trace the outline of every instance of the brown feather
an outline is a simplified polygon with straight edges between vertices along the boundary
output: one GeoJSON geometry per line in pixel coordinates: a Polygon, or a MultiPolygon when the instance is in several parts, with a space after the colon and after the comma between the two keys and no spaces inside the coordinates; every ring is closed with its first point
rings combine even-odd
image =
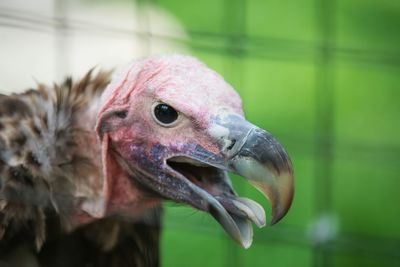
{"type": "Polygon", "coordinates": [[[99,72],[95,74],[93,68],[82,79],[75,82],[70,76],[61,83],[48,86],[39,83],[36,89],[30,89],[20,94],[0,95],[0,260],[11,259],[15,252],[21,249],[29,251],[27,255],[34,256],[42,266],[158,266],[158,249],[160,226],[160,208],[150,212],[148,221],[132,222],[114,219],[105,219],[85,226],[70,233],[65,232],[69,227],[68,214],[75,201],[80,201],[79,197],[75,198],[68,197],[77,195],[77,190],[88,177],[99,172],[90,156],[80,145],[89,131],[79,124],[83,113],[89,109],[94,99],[98,99],[110,80],[110,72],[99,72]],[[66,250],[76,251],[76,248],[81,248],[82,257],[71,257],[66,250]]]}

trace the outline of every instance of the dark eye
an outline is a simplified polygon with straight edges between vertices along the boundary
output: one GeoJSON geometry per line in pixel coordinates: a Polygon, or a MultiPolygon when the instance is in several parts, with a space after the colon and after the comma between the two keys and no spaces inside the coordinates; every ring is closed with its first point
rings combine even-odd
{"type": "Polygon", "coordinates": [[[157,122],[164,126],[171,126],[173,125],[175,121],[177,121],[179,115],[177,111],[175,109],[168,105],[164,103],[159,103],[154,106],[154,116],[157,122]]]}

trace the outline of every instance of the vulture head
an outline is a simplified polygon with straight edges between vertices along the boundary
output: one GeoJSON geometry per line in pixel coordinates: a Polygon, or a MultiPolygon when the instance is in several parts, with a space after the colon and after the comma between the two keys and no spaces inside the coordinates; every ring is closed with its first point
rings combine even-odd
{"type": "Polygon", "coordinates": [[[272,205],[272,215],[271,224],[278,222],[287,212],[291,204],[293,195],[293,172],[290,160],[282,145],[269,133],[244,119],[240,97],[222,77],[202,63],[192,57],[176,55],[168,55],[149,58],[135,62],[119,74],[115,76],[102,95],[96,114],[96,131],[100,145],[101,162],[104,178],[101,182],[101,197],[96,200],[87,201],[82,204],[82,209],[91,216],[99,218],[111,214],[133,214],[143,209],[157,205],[163,200],[168,200],[189,205],[196,209],[207,212],[216,219],[232,238],[245,248],[249,247],[252,241],[252,222],[260,228],[266,224],[265,212],[259,204],[249,199],[239,197],[235,192],[227,173],[235,173],[246,179],[266,196],[272,205]]]}

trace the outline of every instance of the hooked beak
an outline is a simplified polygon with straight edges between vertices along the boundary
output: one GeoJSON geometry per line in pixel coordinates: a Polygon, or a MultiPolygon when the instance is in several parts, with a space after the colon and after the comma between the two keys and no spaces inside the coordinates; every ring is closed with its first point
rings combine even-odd
{"type": "Polygon", "coordinates": [[[238,116],[233,115],[229,120],[227,117],[221,126],[229,130],[229,134],[225,138],[232,143],[225,149],[225,153],[229,159],[227,164],[230,171],[236,173],[245,178],[269,200],[272,206],[272,216],[271,225],[275,224],[286,215],[291,205],[294,192],[293,168],[288,155],[281,144],[269,133],[255,126],[238,116]]]}
{"type": "Polygon", "coordinates": [[[187,168],[184,170],[175,164],[170,165],[186,177],[192,177],[191,181],[197,185],[195,189],[208,204],[207,208],[199,208],[209,212],[223,227],[231,236],[245,248],[249,247],[252,241],[252,229],[250,221],[262,228],[265,224],[265,212],[259,204],[249,199],[237,197],[226,174],[226,170],[238,174],[246,179],[268,199],[272,206],[272,215],[271,224],[275,224],[284,217],[290,208],[294,192],[293,171],[291,161],[281,144],[269,133],[257,127],[236,114],[221,114],[213,118],[209,134],[218,144],[221,153],[215,154],[198,146],[185,156],[171,158],[168,163],[179,162],[185,162],[204,167],[208,165],[217,169],[213,175],[206,174],[198,167],[190,174],[187,168]],[[192,178],[196,177],[206,176],[199,181],[192,178]]]}
{"type": "Polygon", "coordinates": [[[232,171],[244,177],[268,199],[272,206],[272,216],[271,225],[275,224],[285,216],[291,205],[294,193],[293,172],[291,162],[283,148],[276,140],[273,136],[265,131],[258,129],[253,129],[251,133],[247,136],[245,143],[242,148],[238,151],[236,156],[231,159],[229,163],[232,169],[232,171]]]}

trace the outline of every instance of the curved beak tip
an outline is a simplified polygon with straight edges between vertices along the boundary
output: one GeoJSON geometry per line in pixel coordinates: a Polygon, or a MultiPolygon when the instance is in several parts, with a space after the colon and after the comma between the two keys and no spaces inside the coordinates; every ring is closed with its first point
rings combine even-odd
{"type": "MultiPolygon", "coordinates": [[[[292,163],[287,153],[282,145],[271,134],[247,121],[243,117],[233,114],[227,114],[223,113],[218,115],[214,118],[214,127],[210,134],[218,141],[221,147],[221,154],[224,162],[222,165],[230,171],[239,175],[248,180],[248,182],[262,193],[269,201],[272,207],[272,217],[269,225],[273,225],[280,221],[287,213],[292,203],[294,192],[294,175],[292,163]]],[[[257,203],[248,199],[242,198],[236,198],[234,204],[236,208],[246,215],[246,220],[241,219],[234,216],[230,219],[220,219],[224,216],[217,218],[224,226],[227,231],[242,247],[246,248],[250,247],[252,240],[252,228],[251,221],[260,228],[267,224],[264,209],[257,203]]]]}
{"type": "Polygon", "coordinates": [[[267,198],[271,204],[272,208],[272,217],[270,225],[274,225],[286,215],[291,205],[294,193],[294,178],[291,164],[288,164],[281,168],[279,172],[272,170],[267,166],[256,161],[252,160],[241,160],[236,163],[237,168],[243,176],[247,178],[247,180],[267,198]]]}
{"type": "Polygon", "coordinates": [[[291,166],[288,172],[282,174],[278,177],[279,181],[278,185],[275,187],[274,191],[271,195],[275,197],[267,197],[270,199],[272,206],[272,217],[270,225],[273,225],[280,221],[287,213],[291,206],[294,195],[294,181],[293,172],[291,166]]]}

